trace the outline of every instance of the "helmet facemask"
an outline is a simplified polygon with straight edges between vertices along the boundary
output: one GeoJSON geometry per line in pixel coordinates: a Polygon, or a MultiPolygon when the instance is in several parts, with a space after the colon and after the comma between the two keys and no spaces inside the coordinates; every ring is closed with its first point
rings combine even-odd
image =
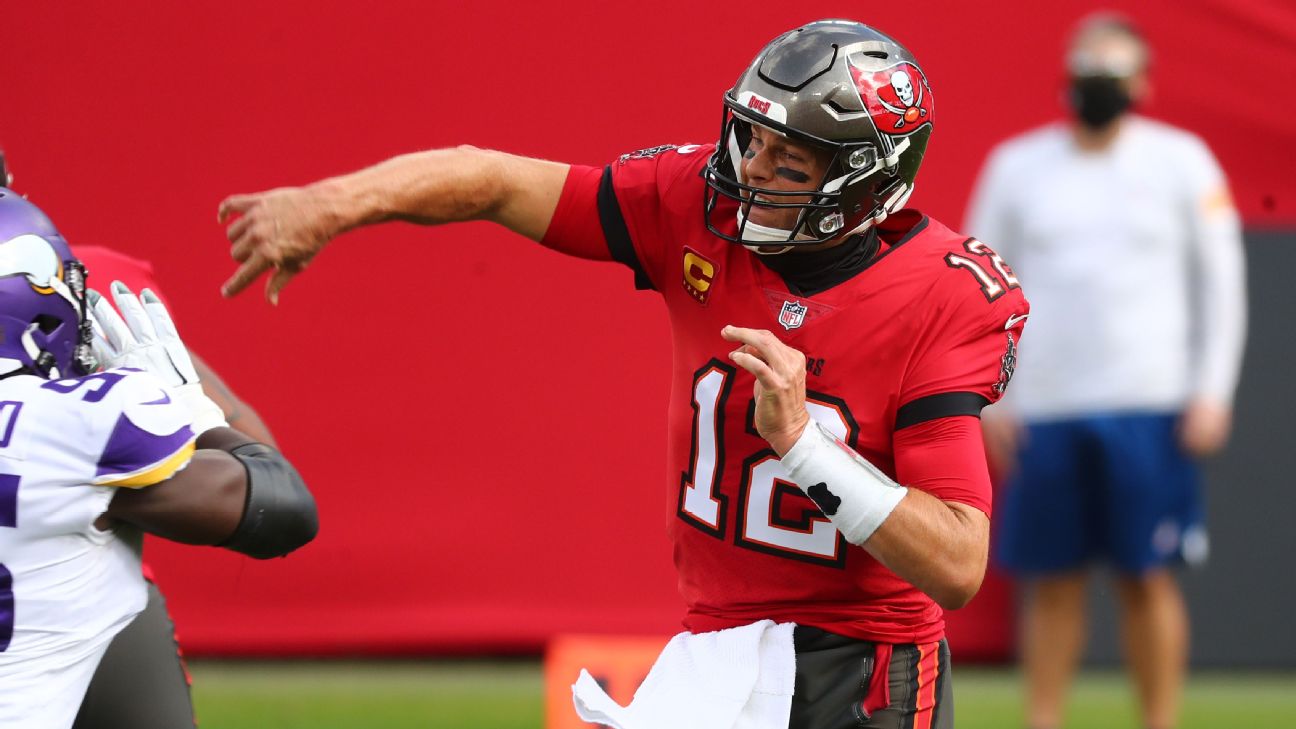
{"type": "Polygon", "coordinates": [[[770,119],[753,117],[727,97],[721,136],[722,141],[704,171],[707,187],[705,206],[706,224],[711,233],[766,254],[773,245],[786,249],[820,244],[862,232],[886,217],[887,213],[902,206],[911,188],[898,176],[900,155],[909,148],[909,138],[901,138],[887,150],[880,150],[870,142],[833,142],[802,134],[770,119]],[[753,124],[758,124],[774,133],[831,154],[825,173],[813,189],[800,191],[778,190],[745,184],[742,180],[741,161],[751,141],[753,124]],[[759,207],[801,210],[792,229],[766,227],[750,221],[746,213],[754,196],[760,196],[759,207]],[[727,234],[715,224],[716,204],[721,197],[736,201],[737,235],[727,234]]]}

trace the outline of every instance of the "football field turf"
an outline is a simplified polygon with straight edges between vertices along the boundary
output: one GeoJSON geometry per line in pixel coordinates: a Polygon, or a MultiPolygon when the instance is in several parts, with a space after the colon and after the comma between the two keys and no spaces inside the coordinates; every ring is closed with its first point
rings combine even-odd
{"type": "MultiPolygon", "coordinates": [[[[540,729],[543,725],[543,689],[540,665],[537,661],[319,662],[205,662],[194,663],[195,701],[201,729],[427,729],[540,729]]],[[[1296,673],[1199,673],[1189,684],[1181,729],[1236,727],[1250,729],[1284,729],[1296,727],[1296,673]]],[[[956,667],[957,729],[1017,729],[1021,728],[1020,690],[1016,674],[1012,671],[956,667]]],[[[1133,699],[1120,674],[1113,672],[1084,673],[1073,696],[1067,729],[1137,729],[1133,699]]]]}

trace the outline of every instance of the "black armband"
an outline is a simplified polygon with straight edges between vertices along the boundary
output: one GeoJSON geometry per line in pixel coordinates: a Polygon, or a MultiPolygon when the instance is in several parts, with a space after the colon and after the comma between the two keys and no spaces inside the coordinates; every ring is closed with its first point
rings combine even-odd
{"type": "Polygon", "coordinates": [[[227,451],[241,462],[247,471],[248,487],[243,516],[234,533],[219,546],[259,559],[283,556],[311,541],[318,533],[318,518],[314,499],[298,472],[277,450],[260,443],[247,443],[227,451]]]}

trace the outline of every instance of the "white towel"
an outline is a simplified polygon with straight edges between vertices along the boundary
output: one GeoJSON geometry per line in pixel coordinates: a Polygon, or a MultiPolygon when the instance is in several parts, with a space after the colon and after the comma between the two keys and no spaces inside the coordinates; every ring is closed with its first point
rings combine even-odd
{"type": "Polygon", "coordinates": [[[622,707],[608,696],[584,668],[572,690],[577,713],[584,721],[621,729],[787,729],[795,679],[794,624],[767,620],[736,628],[703,634],[681,633],[670,640],[628,706],[622,707]]]}

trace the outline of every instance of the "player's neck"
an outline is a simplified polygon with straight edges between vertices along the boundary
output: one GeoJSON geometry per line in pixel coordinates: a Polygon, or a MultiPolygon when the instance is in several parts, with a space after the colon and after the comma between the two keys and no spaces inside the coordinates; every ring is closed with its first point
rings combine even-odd
{"type": "Polygon", "coordinates": [[[781,276],[793,292],[808,296],[824,291],[852,277],[870,264],[879,249],[879,238],[875,228],[871,228],[864,233],[849,237],[836,245],[812,250],[798,250],[775,256],[759,256],[760,262],[781,276]]]}

